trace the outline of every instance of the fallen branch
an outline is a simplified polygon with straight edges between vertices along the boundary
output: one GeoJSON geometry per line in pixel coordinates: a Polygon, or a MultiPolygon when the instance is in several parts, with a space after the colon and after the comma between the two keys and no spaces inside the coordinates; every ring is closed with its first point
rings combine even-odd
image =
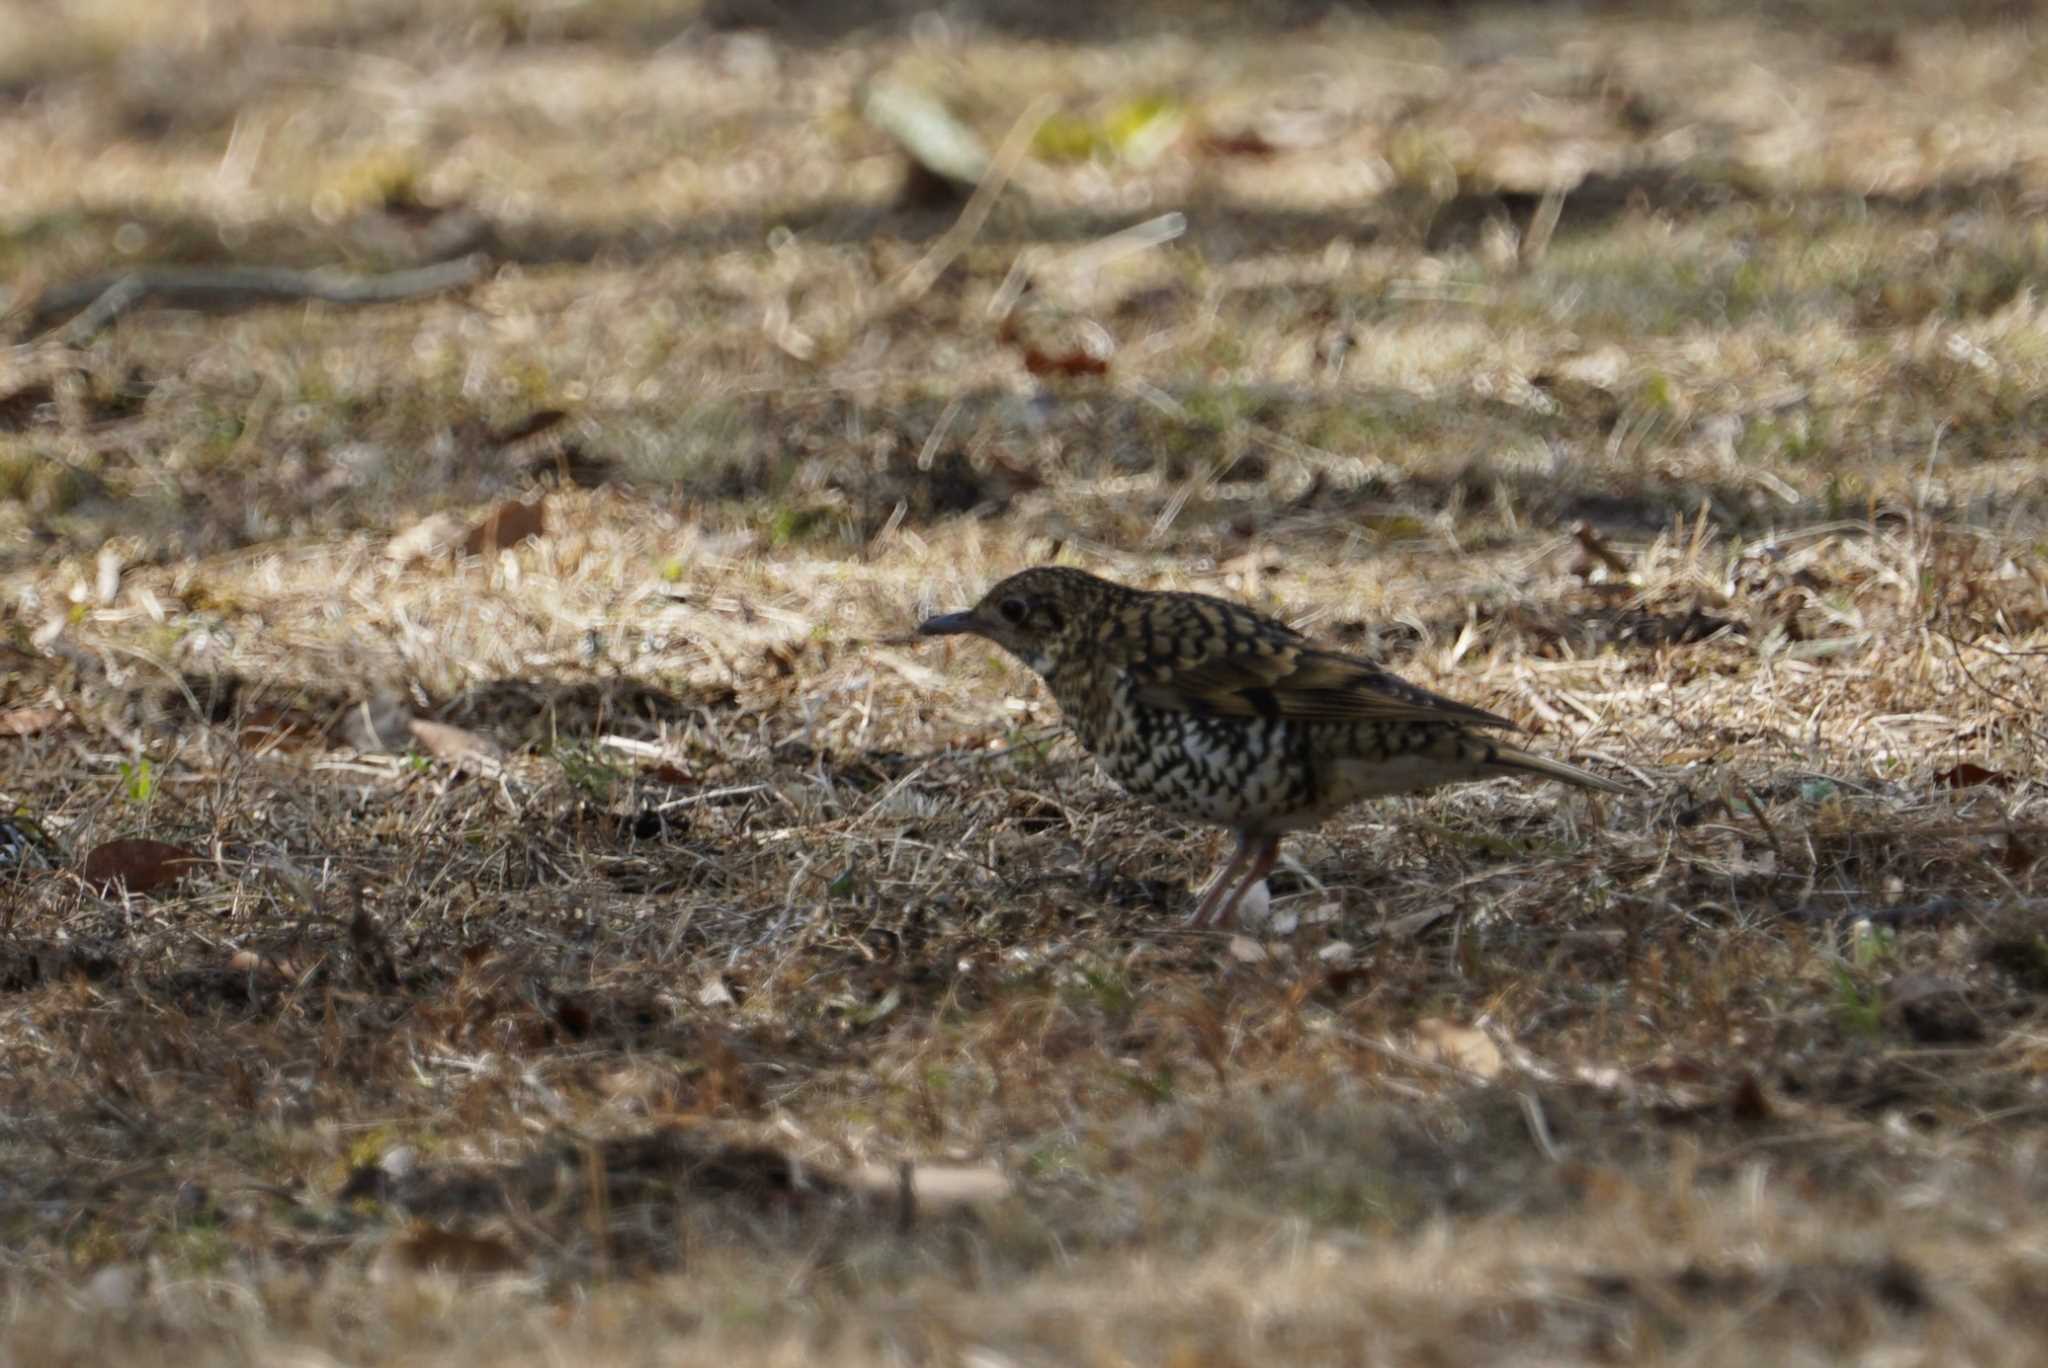
{"type": "Polygon", "coordinates": [[[490,262],[483,253],[472,254],[422,267],[379,274],[346,273],[327,268],[309,270],[275,267],[151,267],[92,277],[46,289],[32,308],[31,332],[51,319],[79,310],[69,322],[40,338],[78,347],[144,301],[181,307],[217,309],[258,302],[309,299],[341,304],[393,302],[451,290],[474,283],[484,275],[490,262]]]}

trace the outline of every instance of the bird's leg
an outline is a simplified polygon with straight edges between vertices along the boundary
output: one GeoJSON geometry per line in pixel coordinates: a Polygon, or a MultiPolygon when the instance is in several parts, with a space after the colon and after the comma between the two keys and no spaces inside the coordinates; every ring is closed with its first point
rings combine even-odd
{"type": "Polygon", "coordinates": [[[1215,906],[1231,889],[1236,872],[1252,854],[1253,837],[1241,833],[1230,858],[1206,886],[1196,908],[1189,918],[1190,924],[1201,925],[1209,923],[1215,906]]]}
{"type": "MultiPolygon", "coordinates": [[[[1239,905],[1250,890],[1266,878],[1276,861],[1281,843],[1280,835],[1248,836],[1243,838],[1240,849],[1240,858],[1245,855],[1251,856],[1244,872],[1237,880],[1228,896],[1217,901],[1209,911],[1209,923],[1220,927],[1232,924],[1239,905]]],[[[1233,859],[1233,867],[1239,863],[1240,859],[1233,859]]]]}

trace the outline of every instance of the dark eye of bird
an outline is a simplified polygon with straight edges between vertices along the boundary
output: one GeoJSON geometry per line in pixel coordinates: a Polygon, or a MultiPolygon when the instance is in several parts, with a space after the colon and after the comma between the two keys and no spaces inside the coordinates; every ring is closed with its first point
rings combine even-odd
{"type": "Polygon", "coordinates": [[[1028,604],[1021,598],[1011,597],[1003,600],[998,607],[999,614],[1005,621],[1014,625],[1022,624],[1028,613],[1028,604]]]}

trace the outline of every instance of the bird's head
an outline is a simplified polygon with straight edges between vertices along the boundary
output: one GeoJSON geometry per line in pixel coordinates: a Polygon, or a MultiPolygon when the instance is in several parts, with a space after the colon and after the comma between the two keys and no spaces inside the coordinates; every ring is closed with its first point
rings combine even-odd
{"type": "Polygon", "coordinates": [[[1010,576],[992,587],[972,608],[929,618],[918,626],[920,636],[974,634],[999,645],[1040,675],[1048,675],[1065,655],[1068,645],[1090,633],[1093,618],[1117,587],[1084,572],[1060,567],[1038,567],[1010,576]]]}

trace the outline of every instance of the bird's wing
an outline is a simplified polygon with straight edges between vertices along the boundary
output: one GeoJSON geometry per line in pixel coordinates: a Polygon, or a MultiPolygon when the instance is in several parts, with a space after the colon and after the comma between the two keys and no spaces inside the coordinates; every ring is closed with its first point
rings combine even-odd
{"type": "Polygon", "coordinates": [[[1332,722],[1436,722],[1521,730],[1508,720],[1410,684],[1367,660],[1318,649],[1300,640],[1277,635],[1234,640],[1226,651],[1167,659],[1156,657],[1127,666],[1137,683],[1136,699],[1149,706],[1210,716],[1273,717],[1332,722]]]}

